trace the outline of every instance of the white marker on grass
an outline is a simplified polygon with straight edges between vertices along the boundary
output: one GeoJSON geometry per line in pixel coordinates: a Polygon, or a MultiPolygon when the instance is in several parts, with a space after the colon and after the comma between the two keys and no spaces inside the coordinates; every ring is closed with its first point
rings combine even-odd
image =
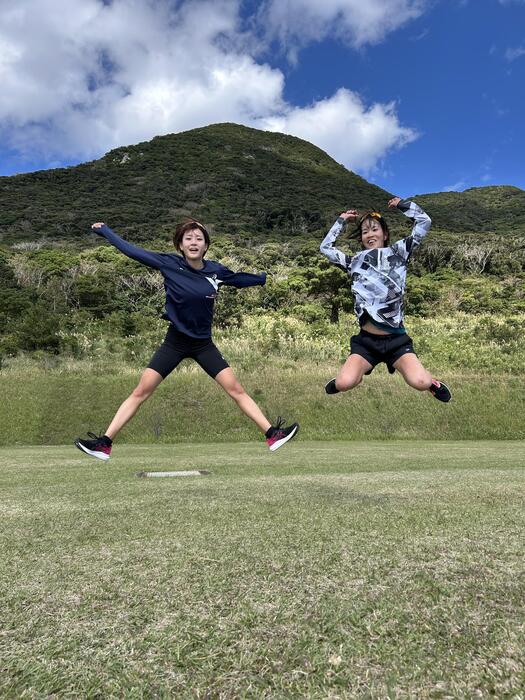
{"type": "Polygon", "coordinates": [[[175,477],[196,476],[207,475],[211,473],[207,470],[182,470],[180,471],[158,471],[148,472],[142,471],[137,473],[137,476],[145,478],[146,477],[175,477]]]}

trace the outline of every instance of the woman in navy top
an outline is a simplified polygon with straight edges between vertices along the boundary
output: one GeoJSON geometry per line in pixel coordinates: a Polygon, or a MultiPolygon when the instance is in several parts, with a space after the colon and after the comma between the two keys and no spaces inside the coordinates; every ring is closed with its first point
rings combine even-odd
{"type": "Polygon", "coordinates": [[[266,274],[235,273],[219,263],[204,259],[210,243],[209,233],[203,225],[193,219],[177,226],[173,241],[176,249],[180,254],[151,252],[133,245],[124,240],[103,223],[94,223],[92,229],[129,257],[160,272],[163,276],[166,295],[164,318],[170,322],[165,340],[156,351],[133,392],[120,406],[104,435],[100,436],[90,434],[91,440],[77,439],[74,444],[88,454],[103,460],[109,459],[113,440],[117,434],[135,414],[143,402],[150,397],[158,386],[178,365],[185,357],[191,357],[220,385],[237,404],[243,413],[253,420],[265,435],[268,446],[273,452],[297,434],[299,426],[295,423],[285,428],[281,419],[273,426],[238,381],[229,365],[213,342],[211,338],[214,303],[222,284],[240,288],[265,284],[266,274]]]}

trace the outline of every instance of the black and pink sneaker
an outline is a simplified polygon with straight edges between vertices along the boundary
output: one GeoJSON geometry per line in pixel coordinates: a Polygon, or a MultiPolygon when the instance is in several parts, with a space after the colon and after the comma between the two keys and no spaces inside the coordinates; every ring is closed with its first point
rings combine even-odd
{"type": "Polygon", "coordinates": [[[276,425],[271,427],[266,434],[266,442],[271,452],[277,450],[296,435],[299,429],[299,425],[295,423],[287,427],[283,427],[284,421],[281,417],[278,417],[276,425]]]}
{"type": "Polygon", "coordinates": [[[429,389],[430,393],[438,400],[444,402],[448,402],[452,399],[451,393],[449,389],[446,384],[433,378],[431,387],[429,389]]]}
{"type": "Polygon", "coordinates": [[[107,461],[110,457],[112,446],[112,440],[108,437],[104,435],[102,436],[98,436],[88,431],[88,436],[93,439],[85,440],[78,438],[75,441],[75,445],[84,452],[98,459],[107,461]]]}

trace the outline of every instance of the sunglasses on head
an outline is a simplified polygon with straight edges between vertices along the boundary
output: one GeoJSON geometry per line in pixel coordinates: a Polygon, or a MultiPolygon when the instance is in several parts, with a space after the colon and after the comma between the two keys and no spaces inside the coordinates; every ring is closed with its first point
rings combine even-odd
{"type": "Polygon", "coordinates": [[[362,215],[361,216],[358,221],[359,226],[366,218],[374,218],[380,220],[382,219],[382,215],[377,212],[373,211],[371,212],[367,212],[362,215]]]}

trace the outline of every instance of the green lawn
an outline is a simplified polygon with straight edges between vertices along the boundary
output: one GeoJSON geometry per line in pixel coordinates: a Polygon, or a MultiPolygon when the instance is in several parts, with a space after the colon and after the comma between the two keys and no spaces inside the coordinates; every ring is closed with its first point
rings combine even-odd
{"type": "Polygon", "coordinates": [[[71,446],[0,448],[1,567],[0,692],[1,698],[152,698],[524,698],[525,691],[525,450],[522,442],[308,442],[299,440],[271,455],[261,442],[235,444],[117,445],[110,463],[94,461],[71,446]],[[210,469],[210,476],[170,479],[138,479],[138,470],[210,469]]]}

